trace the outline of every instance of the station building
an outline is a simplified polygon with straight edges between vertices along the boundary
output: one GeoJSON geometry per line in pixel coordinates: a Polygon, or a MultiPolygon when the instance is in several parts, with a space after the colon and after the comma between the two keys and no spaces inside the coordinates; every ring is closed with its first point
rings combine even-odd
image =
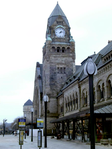
{"type": "Polygon", "coordinates": [[[70,139],[77,139],[87,141],[90,139],[90,112],[89,89],[89,84],[88,77],[84,73],[84,66],[90,56],[97,67],[97,74],[93,77],[94,95],[94,115],[95,125],[94,123],[95,131],[95,139],[98,143],[103,136],[103,133],[106,133],[108,138],[112,138],[112,42],[110,39],[106,46],[96,54],[90,55],[84,60],[81,63],[81,65],[76,65],[75,62],[76,55],[75,50],[75,42],[72,36],[71,37],[70,26],[68,20],[58,3],[54,9],[48,19],[46,34],[46,41],[43,47],[43,62],[41,65],[38,61],[36,64],[34,86],[34,94],[33,98],[34,116],[34,120],[39,117],[44,119],[45,112],[44,109],[44,104],[43,99],[44,95],[48,96],[49,100],[47,104],[47,133],[48,135],[61,133],[62,137],[66,136],[70,139]]]}

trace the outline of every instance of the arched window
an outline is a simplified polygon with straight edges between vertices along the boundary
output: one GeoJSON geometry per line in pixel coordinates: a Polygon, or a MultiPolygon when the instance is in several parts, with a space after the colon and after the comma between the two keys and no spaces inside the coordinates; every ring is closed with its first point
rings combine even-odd
{"type": "Polygon", "coordinates": [[[101,88],[99,84],[98,86],[98,95],[97,93],[98,98],[97,96],[98,102],[101,100],[101,88]]]}
{"type": "Polygon", "coordinates": [[[99,82],[97,86],[97,101],[100,102],[104,101],[105,94],[105,90],[103,81],[102,80],[100,81],[99,82]]]}
{"type": "Polygon", "coordinates": [[[53,49],[55,49],[54,45],[52,48],[53,49]]]}
{"type": "Polygon", "coordinates": [[[72,98],[70,94],[70,102],[69,100],[70,112],[72,109],[72,98]]]}
{"type": "Polygon", "coordinates": [[[104,89],[104,82],[102,85],[101,98],[104,99],[105,90],[104,89]]]}
{"type": "Polygon", "coordinates": [[[66,67],[64,67],[64,73],[66,73],[66,67]]]}
{"type": "Polygon", "coordinates": [[[76,91],[76,103],[78,103],[78,96],[76,91]]]}
{"type": "Polygon", "coordinates": [[[72,100],[73,109],[75,109],[75,98],[73,93],[73,102],[72,100]]]}
{"type": "Polygon", "coordinates": [[[62,73],[62,67],[60,67],[60,73],[62,73]]]}
{"type": "Polygon", "coordinates": [[[87,105],[87,91],[84,89],[82,93],[82,107],[86,107],[87,105]]]}
{"type": "Polygon", "coordinates": [[[109,99],[112,95],[112,89],[111,82],[112,81],[108,80],[108,97],[109,99]]]}
{"type": "Polygon", "coordinates": [[[95,105],[95,88],[93,88],[93,102],[95,105]]]}
{"type": "Polygon", "coordinates": [[[101,80],[98,84],[97,97],[98,102],[100,102],[104,101],[105,92],[104,85],[104,84],[101,80]]]}
{"type": "Polygon", "coordinates": [[[76,109],[78,109],[78,96],[76,91],[76,109]]]}
{"type": "Polygon", "coordinates": [[[62,105],[60,112],[61,110],[61,114],[63,111],[63,107],[62,105]]]}
{"type": "Polygon", "coordinates": [[[107,98],[110,99],[112,98],[112,74],[110,74],[107,80],[107,98]]]}
{"type": "Polygon", "coordinates": [[[65,109],[67,113],[67,100],[65,96],[65,109]]]}
{"type": "Polygon", "coordinates": [[[62,53],[66,52],[65,51],[65,47],[62,47],[62,53]]]}
{"type": "Polygon", "coordinates": [[[84,102],[87,106],[87,93],[86,91],[85,100],[84,98],[84,102]]]}
{"type": "Polygon", "coordinates": [[[67,102],[66,104],[66,109],[67,107],[67,102]]]}
{"type": "Polygon", "coordinates": [[[71,110],[70,109],[69,96],[67,99],[67,111],[71,110]]]}
{"type": "Polygon", "coordinates": [[[68,111],[69,109],[69,101],[68,103],[68,111]]]}
{"type": "Polygon", "coordinates": [[[71,107],[72,105],[72,100],[70,103],[71,107]]]}
{"type": "Polygon", "coordinates": [[[57,73],[59,73],[59,67],[57,67],[57,73]]]}
{"type": "Polygon", "coordinates": [[[55,51],[55,47],[53,45],[52,50],[54,53],[55,51]]]}
{"type": "Polygon", "coordinates": [[[60,47],[57,47],[57,52],[60,52],[60,47]]]}

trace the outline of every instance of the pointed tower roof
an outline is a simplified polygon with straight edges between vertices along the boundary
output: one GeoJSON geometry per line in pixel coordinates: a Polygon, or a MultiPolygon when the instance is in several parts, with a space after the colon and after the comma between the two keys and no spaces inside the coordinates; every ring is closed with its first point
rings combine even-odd
{"type": "Polygon", "coordinates": [[[29,106],[33,105],[33,103],[30,99],[28,100],[26,101],[28,102],[25,102],[24,106],[29,106]]]}
{"type": "Polygon", "coordinates": [[[68,26],[69,26],[69,23],[64,13],[58,3],[57,4],[51,14],[48,20],[49,27],[50,26],[51,26],[57,18],[58,16],[62,16],[62,17],[68,26]]]}
{"type": "Polygon", "coordinates": [[[57,4],[51,14],[50,17],[57,16],[61,15],[62,16],[66,17],[64,13],[58,3],[57,4]]]}

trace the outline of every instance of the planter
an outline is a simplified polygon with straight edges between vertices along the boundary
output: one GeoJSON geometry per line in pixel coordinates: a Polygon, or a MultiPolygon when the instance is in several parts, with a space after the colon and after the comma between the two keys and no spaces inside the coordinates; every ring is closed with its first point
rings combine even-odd
{"type": "Polygon", "coordinates": [[[108,139],[101,139],[100,142],[102,145],[108,145],[109,141],[108,139]]]}

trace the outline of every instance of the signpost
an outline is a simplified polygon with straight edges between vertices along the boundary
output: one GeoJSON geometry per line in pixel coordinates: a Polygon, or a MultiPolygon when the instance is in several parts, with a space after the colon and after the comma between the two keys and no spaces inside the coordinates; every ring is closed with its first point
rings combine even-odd
{"type": "Polygon", "coordinates": [[[39,129],[38,134],[38,145],[39,149],[42,147],[42,133],[41,128],[43,128],[43,119],[39,118],[38,120],[37,118],[37,128],[39,129]]]}
{"type": "Polygon", "coordinates": [[[18,118],[18,122],[19,132],[19,141],[20,149],[22,149],[22,147],[24,139],[23,140],[24,136],[23,138],[24,134],[24,133],[26,125],[26,119],[24,118],[20,118],[19,120],[18,118]]]}
{"type": "Polygon", "coordinates": [[[23,139],[24,131],[20,131],[19,134],[19,145],[23,145],[23,139]]]}

